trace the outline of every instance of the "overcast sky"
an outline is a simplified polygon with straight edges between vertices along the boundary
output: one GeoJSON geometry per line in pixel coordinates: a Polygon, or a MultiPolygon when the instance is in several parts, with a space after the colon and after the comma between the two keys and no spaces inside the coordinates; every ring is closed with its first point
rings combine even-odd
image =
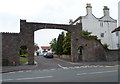
{"type": "MultiPolygon", "coordinates": [[[[86,15],[86,3],[91,3],[92,7],[93,14],[98,18],[102,17],[103,15],[103,6],[108,6],[110,9],[110,16],[115,19],[118,20],[118,3],[120,0],[0,0],[0,32],[15,32],[19,33],[20,31],[20,19],[26,19],[28,23],[29,22],[40,22],[53,23],[68,24],[69,20],[70,19],[71,19],[75,20],[77,17],[86,15]]],[[[62,30],[49,30],[43,29],[35,32],[35,43],[36,43],[40,46],[44,46],[49,45],[50,41],[54,38],[56,38],[61,31],[64,31],[62,30]]]]}

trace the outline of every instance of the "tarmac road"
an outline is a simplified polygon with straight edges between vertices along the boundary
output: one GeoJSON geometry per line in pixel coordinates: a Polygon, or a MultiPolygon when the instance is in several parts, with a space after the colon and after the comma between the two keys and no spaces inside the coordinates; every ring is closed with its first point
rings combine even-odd
{"type": "Polygon", "coordinates": [[[36,70],[48,69],[52,69],[61,68],[61,66],[72,67],[76,65],[70,63],[66,61],[60,60],[57,58],[46,58],[42,56],[37,56],[36,58],[35,56],[35,60],[37,63],[37,67],[33,68],[36,70]]]}
{"type": "Polygon", "coordinates": [[[63,68],[50,69],[38,70],[33,70],[21,71],[15,72],[3,73],[2,78],[3,78],[2,81],[7,82],[118,82],[118,66],[113,66],[107,67],[103,66],[91,67],[93,66],[86,67],[80,66],[82,67],[73,67],[69,68],[71,67],[63,68]]]}

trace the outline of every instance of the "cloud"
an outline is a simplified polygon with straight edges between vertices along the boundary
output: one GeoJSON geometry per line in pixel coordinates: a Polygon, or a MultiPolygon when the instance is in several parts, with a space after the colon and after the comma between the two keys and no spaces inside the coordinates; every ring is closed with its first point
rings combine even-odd
{"type": "MultiPolygon", "coordinates": [[[[113,18],[117,19],[118,11],[118,6],[117,8],[118,2],[120,0],[1,0],[0,5],[0,33],[1,31],[8,32],[19,32],[20,30],[20,19],[25,19],[29,22],[38,22],[55,23],[68,24],[69,20],[70,19],[71,19],[75,20],[77,17],[86,15],[86,3],[91,3],[92,5],[93,13],[96,17],[100,18],[99,17],[103,16],[103,12],[102,10],[105,5],[109,7],[110,9],[110,14],[113,18]]],[[[57,34],[52,33],[55,32],[53,31],[49,31],[55,36],[61,32],[55,31],[57,34]]],[[[40,40],[38,36],[36,41],[35,39],[36,42],[41,41],[41,39],[40,40]]],[[[39,36],[41,34],[37,33],[35,33],[39,36]]],[[[46,33],[46,36],[50,35],[46,33]]],[[[45,39],[47,38],[48,40],[47,36],[45,39]]],[[[43,30],[42,32],[44,32],[43,30]]],[[[53,37],[52,35],[51,37],[53,37]]],[[[41,38],[43,37],[39,37],[41,38]]],[[[52,38],[51,39],[52,41],[52,38]]],[[[44,45],[44,42],[43,43],[44,45]]]]}

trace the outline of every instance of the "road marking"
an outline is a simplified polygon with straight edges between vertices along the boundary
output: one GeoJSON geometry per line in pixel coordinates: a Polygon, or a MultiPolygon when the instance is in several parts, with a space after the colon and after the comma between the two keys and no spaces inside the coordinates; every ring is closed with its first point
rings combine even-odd
{"type": "Polygon", "coordinates": [[[113,71],[109,71],[97,72],[85,73],[81,73],[76,75],[81,75],[90,74],[94,74],[105,73],[113,72],[117,72],[119,70],[115,70],[113,71]]]}
{"type": "Polygon", "coordinates": [[[99,67],[101,66],[94,66],[96,65],[89,66],[87,65],[83,66],[79,66],[69,67],[65,67],[59,64],[58,65],[59,67],[63,69],[72,69],[85,68],[90,68],[95,67],[93,68],[99,67]]]}
{"type": "Polygon", "coordinates": [[[69,69],[75,69],[75,67],[69,67],[69,69]]]}
{"type": "Polygon", "coordinates": [[[57,70],[55,69],[49,69],[52,70],[57,70]]]}
{"type": "Polygon", "coordinates": [[[104,66],[107,67],[114,67],[112,66],[104,66]]]}
{"type": "Polygon", "coordinates": [[[28,71],[24,71],[27,72],[32,72],[32,70],[26,70],[28,71]]]}
{"type": "Polygon", "coordinates": [[[25,72],[23,71],[16,71],[19,72],[25,72]]]}
{"type": "Polygon", "coordinates": [[[82,73],[80,74],[76,74],[79,75],[84,75],[89,73],[82,73]]]}
{"type": "Polygon", "coordinates": [[[49,71],[49,69],[44,69],[41,71],[49,71]]]}
{"type": "Polygon", "coordinates": [[[80,67],[79,66],[75,66],[76,70],[78,68],[79,70],[80,67]]]}
{"type": "Polygon", "coordinates": [[[4,79],[1,81],[8,81],[13,80],[15,79],[4,79]]]}
{"type": "Polygon", "coordinates": [[[27,78],[23,78],[11,79],[5,79],[2,81],[6,81],[15,80],[27,80],[34,79],[47,78],[52,78],[54,76],[45,76],[41,77],[35,77],[27,78]]]}
{"type": "Polygon", "coordinates": [[[8,72],[11,73],[17,73],[15,72],[8,72]]]}
{"type": "Polygon", "coordinates": [[[63,69],[69,69],[66,67],[64,67],[59,64],[58,65],[59,67],[63,69]]]}

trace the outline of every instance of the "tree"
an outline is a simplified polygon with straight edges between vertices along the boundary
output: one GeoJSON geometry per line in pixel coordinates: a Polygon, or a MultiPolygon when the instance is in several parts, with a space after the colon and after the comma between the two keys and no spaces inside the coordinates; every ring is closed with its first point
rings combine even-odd
{"type": "Polygon", "coordinates": [[[71,53],[71,33],[69,32],[67,32],[63,42],[63,47],[62,45],[63,49],[63,53],[67,55],[70,55],[71,53]]]}
{"type": "Polygon", "coordinates": [[[70,24],[74,22],[73,21],[71,18],[69,21],[70,24]]]}
{"type": "Polygon", "coordinates": [[[38,44],[34,43],[34,51],[40,50],[39,49],[39,48],[38,44]]]}
{"type": "Polygon", "coordinates": [[[86,36],[90,36],[92,33],[93,32],[89,32],[86,30],[87,31],[82,30],[82,35],[86,36]]]}
{"type": "Polygon", "coordinates": [[[62,48],[63,44],[64,36],[64,32],[60,33],[62,34],[59,34],[57,41],[57,52],[55,52],[59,55],[62,55],[63,53],[63,46],[62,48]]]}
{"type": "Polygon", "coordinates": [[[52,52],[56,53],[57,51],[57,39],[55,38],[51,40],[53,41],[50,42],[50,47],[51,45],[52,52]]]}
{"type": "Polygon", "coordinates": [[[27,46],[23,45],[20,47],[19,53],[20,57],[22,55],[24,55],[28,53],[28,49],[27,46]]]}

